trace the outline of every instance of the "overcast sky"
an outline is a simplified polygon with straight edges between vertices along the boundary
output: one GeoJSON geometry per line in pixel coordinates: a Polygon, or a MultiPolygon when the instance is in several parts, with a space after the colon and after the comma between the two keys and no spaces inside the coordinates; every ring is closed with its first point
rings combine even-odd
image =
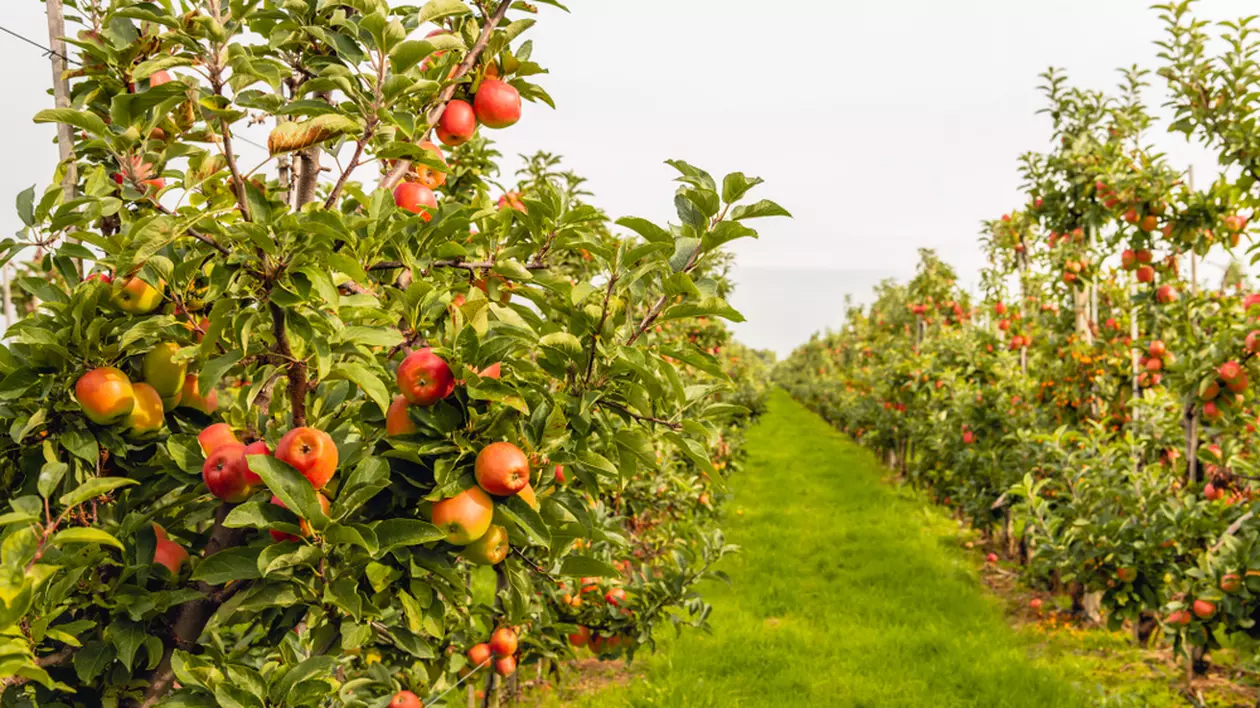
{"type": "MultiPolygon", "coordinates": [[[[747,343],[785,353],[817,330],[839,324],[844,293],[863,296],[880,277],[910,275],[920,247],[935,248],[969,280],[982,264],[977,239],[980,222],[1021,204],[1016,157],[1047,146],[1049,126],[1037,88],[1037,75],[1051,65],[1064,68],[1073,84],[1111,90],[1120,79],[1115,67],[1137,64],[1154,69],[1161,23],[1147,0],[866,0],[568,0],[572,15],[545,6],[533,31],[535,60],[552,71],[539,79],[556,101],[559,110],[529,104],[516,128],[493,133],[506,156],[543,149],[565,155],[567,166],[588,177],[599,202],[613,217],[631,214],[664,221],[672,216],[672,170],[662,161],[678,157],[720,176],[735,169],[767,179],[756,194],[781,202],[796,218],[761,221],[761,240],[737,243],[740,289],[733,301],[750,319],[736,330],[747,343]]],[[[49,68],[38,50],[0,33],[0,72],[7,90],[0,128],[8,138],[5,170],[0,170],[0,227],[7,235],[19,228],[12,201],[23,188],[48,181],[57,157],[50,127],[31,124],[30,115],[51,104],[49,68]]],[[[36,0],[3,0],[0,25],[41,40],[47,36],[42,4],[36,0]]],[[[1175,164],[1214,174],[1214,156],[1162,130],[1148,137],[1175,164]]],[[[1233,19],[1256,10],[1245,0],[1201,0],[1197,13],[1209,19],[1233,19]]],[[[245,145],[243,162],[256,165],[265,152],[245,145]]],[[[1157,82],[1148,102],[1161,104],[1165,87],[1157,82]]],[[[265,144],[266,128],[259,126],[249,136],[265,144]]],[[[518,161],[509,159],[504,171],[510,175],[518,161]]]]}

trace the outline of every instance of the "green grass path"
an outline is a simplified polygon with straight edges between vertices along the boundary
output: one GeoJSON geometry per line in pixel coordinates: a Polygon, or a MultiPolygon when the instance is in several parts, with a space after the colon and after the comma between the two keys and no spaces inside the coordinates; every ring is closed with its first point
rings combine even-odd
{"type": "Polygon", "coordinates": [[[712,636],[692,631],[665,642],[658,654],[646,659],[646,680],[579,699],[577,705],[686,706],[969,706],[1026,708],[1083,705],[1083,700],[1068,679],[1030,660],[1027,643],[1008,627],[996,602],[982,594],[973,563],[959,549],[954,527],[938,511],[879,480],[884,472],[872,457],[781,391],[773,392],[767,416],[748,434],[749,464],[732,482],[735,496],[727,517],[728,539],[744,551],[723,564],[733,584],[710,584],[704,591],[714,604],[712,636]]]}

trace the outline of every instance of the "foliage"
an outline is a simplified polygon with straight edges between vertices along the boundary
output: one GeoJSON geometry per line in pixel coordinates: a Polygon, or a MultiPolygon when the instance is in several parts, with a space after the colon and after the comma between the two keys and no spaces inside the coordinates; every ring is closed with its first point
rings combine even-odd
{"type": "Polygon", "coordinates": [[[525,34],[536,9],[524,3],[441,0],[391,9],[384,1],[214,0],[152,3],[133,0],[69,1],[82,68],[72,75],[72,107],[42,111],[35,119],[74,127],[73,157],[58,168],[59,184],[17,200],[25,230],[6,244],[10,257],[34,245],[44,250],[37,272],[18,283],[40,306],[11,328],[0,352],[0,414],[8,432],[0,472],[7,498],[0,519],[0,673],[6,702],[154,705],[382,705],[401,688],[438,702],[471,668],[464,652],[501,625],[518,628],[522,665],[571,655],[565,637],[582,624],[602,635],[605,654],[634,654],[662,623],[705,627],[709,608],[693,588],[729,550],[713,513],[739,456],[735,447],[764,394],[758,371],[720,353],[741,352],[714,318],[739,319],[725,301],[724,244],[755,235],[750,219],[787,214],[772,202],[745,199],[758,180],[735,173],[721,180],[678,160],[677,225],[620,219],[633,236],[618,237],[574,177],[540,154],[512,194],[493,200],[497,152],[479,135],[441,159],[422,145],[453,100],[470,99],[497,76],[530,102],[550,104],[525,34]],[[473,462],[489,442],[510,441],[527,455],[536,502],[518,494],[494,498],[494,524],[505,526],[512,554],[494,566],[478,566],[431,520],[435,505],[477,485],[473,462]],[[185,383],[156,406],[156,431],[131,419],[91,421],[89,390],[76,385],[88,371],[115,366],[133,382],[159,383],[145,362],[155,350],[169,354],[160,370],[185,383]],[[208,493],[205,430],[216,422],[276,453],[236,456],[262,479],[227,502],[208,493]],[[400,363],[428,350],[448,366],[454,389],[423,403],[396,397],[400,363]],[[335,473],[325,487],[277,447],[302,426],[326,432],[336,446],[335,473]],[[232,145],[245,124],[273,122],[266,163],[244,166],[232,145]],[[390,190],[439,177],[437,209],[412,208],[390,190]],[[625,591],[618,602],[561,602],[578,583],[625,591]],[[683,335],[704,328],[706,351],[683,335]]]}

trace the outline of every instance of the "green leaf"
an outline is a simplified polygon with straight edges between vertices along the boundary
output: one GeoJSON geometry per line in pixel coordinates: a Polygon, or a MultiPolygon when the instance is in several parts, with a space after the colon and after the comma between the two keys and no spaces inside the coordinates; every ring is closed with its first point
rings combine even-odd
{"type": "Polygon", "coordinates": [[[205,397],[214,389],[225,374],[243,358],[244,353],[238,349],[211,360],[203,365],[198,375],[198,392],[200,396],[205,397]]]}
{"type": "Polygon", "coordinates": [[[336,500],[332,506],[332,518],[339,520],[344,519],[382,490],[389,486],[390,474],[388,462],[378,457],[366,457],[343,480],[336,500]]]}
{"type": "Polygon", "coordinates": [[[359,386],[363,391],[383,412],[388,410],[390,399],[389,391],[385,384],[380,378],[364,365],[352,363],[343,363],[331,369],[325,379],[327,381],[342,379],[348,380],[359,386]]]}
{"type": "Polygon", "coordinates": [[[707,251],[717,248],[729,242],[740,238],[749,237],[756,238],[758,235],[756,231],[736,221],[725,220],[719,223],[702,237],[702,247],[707,251]]]}
{"type": "Polygon", "coordinates": [[[558,575],[569,576],[583,576],[617,578],[621,578],[621,573],[609,563],[588,556],[576,555],[570,555],[564,558],[558,575]]]}
{"type": "Polygon", "coordinates": [[[286,697],[295,685],[304,680],[317,676],[331,676],[336,666],[336,659],[331,656],[322,655],[306,659],[290,669],[277,681],[271,686],[270,695],[272,702],[278,705],[284,703],[286,697]]]}
{"type": "Polygon", "coordinates": [[[200,562],[190,578],[194,581],[203,581],[211,585],[220,585],[230,582],[260,578],[261,574],[258,568],[258,558],[262,548],[258,547],[239,547],[222,550],[200,562]]]}
{"type": "Polygon", "coordinates": [[[102,530],[88,527],[74,527],[59,531],[52,537],[51,541],[54,545],[77,544],[92,544],[111,545],[123,551],[124,546],[112,535],[102,530]]]}
{"type": "Polygon", "coordinates": [[[631,229],[648,241],[654,243],[672,243],[674,237],[667,231],[645,219],[637,217],[622,217],[614,223],[631,229]]]}
{"type": "Polygon", "coordinates": [[[336,335],[334,341],[362,345],[372,347],[395,347],[403,341],[402,335],[395,329],[381,327],[357,326],[347,327],[336,335]]]}
{"type": "Polygon", "coordinates": [[[115,489],[125,486],[139,484],[136,480],[120,477],[95,477],[87,481],[74,490],[64,495],[59,499],[59,503],[65,507],[71,507],[102,495],[115,489]]]}
{"type": "Polygon", "coordinates": [[[430,523],[413,519],[398,518],[381,521],[373,526],[379,542],[378,552],[374,555],[379,557],[391,549],[401,546],[414,546],[441,540],[446,535],[442,530],[430,523]]]}
{"type": "Polygon", "coordinates": [[[789,212],[774,202],[767,200],[762,200],[750,205],[743,205],[735,207],[731,213],[731,218],[736,221],[751,218],[757,218],[773,216],[781,216],[792,217],[789,212]]]}
{"type": "Polygon", "coordinates": [[[400,43],[390,51],[390,62],[394,72],[399,74],[404,73],[435,52],[444,51],[461,51],[465,49],[464,42],[455,34],[442,34],[420,40],[408,40],[400,43]]]}
{"type": "Polygon", "coordinates": [[[104,672],[108,665],[114,661],[116,654],[113,645],[100,641],[93,641],[86,644],[75,653],[73,663],[75,671],[80,681],[84,683],[90,683],[104,672]]]}
{"type": "Polygon", "coordinates": [[[495,512],[513,523],[523,536],[533,545],[548,547],[552,541],[550,531],[541,516],[522,499],[515,495],[503,500],[496,501],[495,512]]]}
{"type": "Polygon", "coordinates": [[[722,200],[729,204],[735,203],[744,197],[748,191],[764,181],[758,177],[748,178],[740,171],[726,175],[723,181],[722,192],[722,200]]]}
{"type": "Polygon", "coordinates": [[[93,113],[66,108],[43,109],[34,116],[34,123],[63,123],[83,130],[97,136],[104,136],[107,132],[107,126],[101,118],[93,113]]]}
{"type": "Polygon", "coordinates": [[[421,9],[418,16],[419,23],[424,23],[447,17],[470,14],[471,10],[460,0],[429,0],[421,9]]]}
{"type": "Polygon", "coordinates": [[[311,523],[312,527],[318,530],[323,529],[329,521],[318,501],[318,494],[309,481],[290,465],[271,456],[263,455],[251,455],[247,457],[250,469],[256,472],[263,480],[271,491],[285,504],[288,509],[311,523]]]}

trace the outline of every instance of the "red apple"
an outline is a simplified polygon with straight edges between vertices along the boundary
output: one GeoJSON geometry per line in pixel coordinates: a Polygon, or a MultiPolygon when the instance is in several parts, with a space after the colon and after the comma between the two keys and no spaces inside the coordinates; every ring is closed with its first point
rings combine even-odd
{"type": "Polygon", "coordinates": [[[489,643],[489,647],[495,656],[500,658],[512,656],[516,651],[518,644],[518,640],[516,632],[509,627],[500,627],[492,633],[489,643]]]}
{"type": "Polygon", "coordinates": [[[402,182],[395,189],[393,195],[396,206],[406,211],[416,214],[421,214],[424,221],[429,221],[433,218],[431,210],[436,210],[437,206],[436,197],[430,188],[415,182],[402,182]]]}
{"type": "Polygon", "coordinates": [[[338,450],[331,437],[326,432],[308,427],[299,427],[291,430],[282,437],[277,446],[275,453],[275,458],[292,466],[308,480],[316,490],[322,489],[334,476],[338,462],[338,450]]]}
{"type": "Polygon", "coordinates": [[[249,471],[245,458],[245,446],[239,443],[221,445],[208,456],[203,466],[203,478],[210,493],[219,499],[232,503],[240,503],[250,496],[253,490],[247,481],[246,476],[249,471]]]}
{"type": "Polygon", "coordinates": [[[453,392],[455,383],[452,371],[446,361],[436,355],[431,348],[423,348],[410,353],[399,366],[396,376],[396,382],[400,391],[410,404],[422,406],[430,406],[447,397],[453,392]]]}
{"type": "Polygon", "coordinates": [[[521,97],[516,88],[500,80],[487,79],[482,81],[475,97],[473,107],[477,120],[488,128],[495,129],[507,128],[516,123],[521,117],[522,107],[521,97]]]}
{"type": "Polygon", "coordinates": [[[476,128],[476,117],[473,107],[463,100],[452,100],[447,103],[436,128],[437,136],[442,143],[449,146],[458,146],[468,141],[474,135],[476,128]]]}
{"type": "Polygon", "coordinates": [[[471,487],[453,497],[441,500],[432,506],[432,522],[446,533],[447,542],[457,545],[468,545],[482,536],[489,530],[493,516],[493,501],[480,487],[471,487]]]}
{"type": "Polygon", "coordinates": [[[497,496],[510,496],[515,494],[528,484],[530,472],[528,458],[522,450],[513,444],[505,442],[495,442],[480,450],[475,462],[475,475],[479,486],[486,491],[497,496]]]}
{"type": "Polygon", "coordinates": [[[388,708],[423,708],[423,704],[420,698],[414,693],[406,689],[395,694],[388,705],[388,708]]]}
{"type": "Polygon", "coordinates": [[[1195,600],[1192,606],[1192,610],[1195,616],[1203,620],[1209,619],[1215,615],[1217,608],[1214,603],[1204,600],[1195,600]]]}

